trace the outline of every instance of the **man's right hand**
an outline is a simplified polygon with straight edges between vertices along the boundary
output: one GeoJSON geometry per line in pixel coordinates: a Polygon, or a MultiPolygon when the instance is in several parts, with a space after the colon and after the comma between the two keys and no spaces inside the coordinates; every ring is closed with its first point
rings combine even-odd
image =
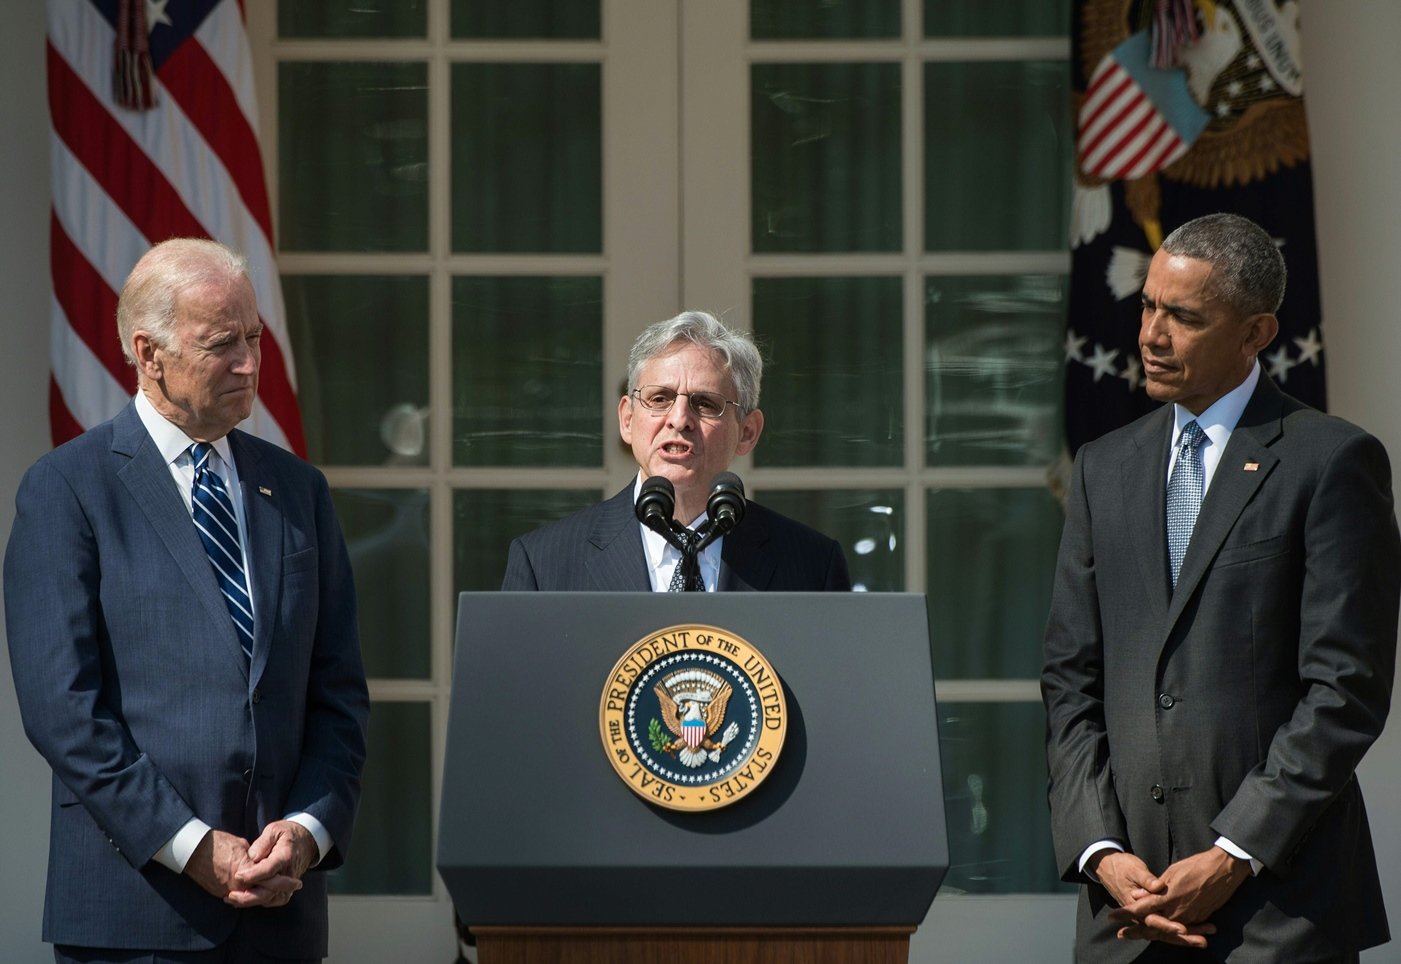
{"type": "Polygon", "coordinates": [[[255,887],[239,883],[235,875],[248,861],[249,842],[235,835],[214,829],[208,832],[195,849],[185,867],[185,874],[193,879],[202,889],[236,907],[275,906],[286,904],[294,893],[302,887],[301,881],[293,877],[280,875],[261,880],[255,887]]]}
{"type": "MultiPolygon", "coordinates": [[[[1085,867],[1109,892],[1118,905],[1122,908],[1151,895],[1164,895],[1167,890],[1167,883],[1152,873],[1144,862],[1135,855],[1107,848],[1092,856],[1085,867]]],[[[1189,925],[1151,913],[1142,919],[1126,919],[1118,932],[1119,939],[1154,940],[1198,949],[1206,947],[1206,937],[1216,929],[1208,923],[1189,925]]]]}

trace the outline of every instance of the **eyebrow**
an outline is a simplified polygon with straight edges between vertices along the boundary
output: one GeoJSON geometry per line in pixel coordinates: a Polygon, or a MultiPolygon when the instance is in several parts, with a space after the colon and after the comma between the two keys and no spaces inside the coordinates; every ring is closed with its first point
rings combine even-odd
{"type": "Polygon", "coordinates": [[[1141,302],[1145,307],[1150,306],[1163,309],[1171,314],[1181,317],[1193,319],[1200,319],[1206,317],[1201,311],[1178,304],[1158,302],[1145,292],[1141,292],[1141,302]]]}

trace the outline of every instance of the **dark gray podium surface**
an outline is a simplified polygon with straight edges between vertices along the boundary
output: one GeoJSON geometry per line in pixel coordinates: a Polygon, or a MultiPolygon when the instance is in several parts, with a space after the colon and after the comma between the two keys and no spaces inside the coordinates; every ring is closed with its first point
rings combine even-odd
{"type": "Polygon", "coordinates": [[[462,593],[440,814],[438,867],[462,919],[470,924],[571,925],[917,925],[923,919],[947,868],[948,858],[925,603],[921,594],[462,593]],[[786,741],[775,769],[751,794],[721,810],[693,813],[665,810],[635,795],[611,767],[599,735],[600,698],[615,662],[640,639],[677,624],[706,624],[737,634],[764,655],[784,682],[789,718],[786,741]]]}

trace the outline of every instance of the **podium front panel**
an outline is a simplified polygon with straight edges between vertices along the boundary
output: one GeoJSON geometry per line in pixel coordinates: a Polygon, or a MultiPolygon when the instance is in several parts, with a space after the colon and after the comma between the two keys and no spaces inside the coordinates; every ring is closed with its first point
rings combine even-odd
{"type": "Polygon", "coordinates": [[[917,924],[922,921],[947,868],[948,857],[925,602],[923,594],[593,593],[463,593],[460,598],[452,698],[440,814],[438,866],[462,919],[471,924],[840,925],[917,924]],[[762,784],[729,807],[700,813],[666,810],[637,796],[613,770],[599,735],[600,700],[615,663],[634,643],[671,625],[716,626],[748,641],[766,657],[783,681],[789,727],[779,759],[762,784]]]}

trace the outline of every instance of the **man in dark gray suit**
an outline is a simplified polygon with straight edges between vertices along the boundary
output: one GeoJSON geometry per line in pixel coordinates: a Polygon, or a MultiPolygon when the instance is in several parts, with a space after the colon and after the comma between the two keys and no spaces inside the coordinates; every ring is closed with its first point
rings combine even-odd
{"type": "Polygon", "coordinates": [[[1149,396],[1171,405],[1083,447],[1075,460],[1046,639],[1042,687],[1048,718],[1049,793],[1056,856],[1065,880],[1084,883],[1077,918],[1078,961],[1346,962],[1390,938],[1356,765],[1384,727],[1394,675],[1401,559],[1387,454],[1376,438],[1287,397],[1261,372],[1256,357],[1274,339],[1285,280],[1284,262],[1268,234],[1243,217],[1214,215],[1185,224],[1166,239],[1152,261],[1143,290],[1139,341],[1149,396]]]}
{"type": "MultiPolygon", "coordinates": [[[[638,461],[639,476],[609,500],[516,539],[510,546],[503,590],[666,590],[672,587],[682,554],[659,534],[641,525],[634,512],[641,483],[654,476],[666,477],[675,489],[675,520],[694,529],[706,520],[709,488],[716,475],[727,470],[735,457],[753,451],[765,423],[758,405],[763,361],[751,339],[703,312],[688,312],[648,327],[635,342],[629,355],[628,392],[618,403],[619,433],[638,461]]],[[[742,523],[700,553],[699,574],[707,591],[849,591],[851,584],[844,555],[836,541],[750,501],[742,523]]]]}
{"type": "Polygon", "coordinates": [[[118,415],[41,458],[22,480],[4,568],[6,622],[17,697],[26,733],[53,769],[50,851],[43,931],[59,962],[176,962],[233,964],[320,960],[327,952],[326,873],[343,862],[357,806],[369,705],[357,634],[355,595],[347,553],[323,475],[284,450],[234,429],[256,401],[262,327],[244,259],[212,241],[177,239],[159,244],[139,260],[123,287],[117,309],[122,348],[138,374],[138,394],[118,415]]]}

